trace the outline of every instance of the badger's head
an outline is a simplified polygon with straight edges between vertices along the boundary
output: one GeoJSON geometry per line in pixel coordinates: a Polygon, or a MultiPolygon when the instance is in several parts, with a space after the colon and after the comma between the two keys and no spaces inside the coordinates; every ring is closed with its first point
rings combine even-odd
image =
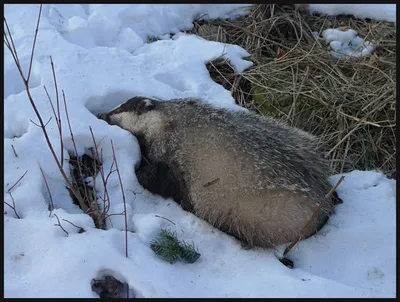
{"type": "Polygon", "coordinates": [[[144,97],[137,96],[130,99],[124,103],[108,111],[108,112],[97,115],[97,117],[105,121],[111,125],[116,125],[132,133],[133,134],[142,133],[146,130],[150,130],[150,128],[157,127],[156,121],[158,118],[158,113],[154,110],[159,101],[144,97]]]}

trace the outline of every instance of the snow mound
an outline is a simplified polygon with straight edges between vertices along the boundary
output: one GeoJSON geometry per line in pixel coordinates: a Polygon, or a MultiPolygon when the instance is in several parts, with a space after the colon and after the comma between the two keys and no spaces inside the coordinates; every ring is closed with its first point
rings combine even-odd
{"type": "Polygon", "coordinates": [[[352,15],[357,18],[363,19],[367,18],[376,20],[381,21],[396,22],[396,4],[310,4],[308,9],[312,14],[313,12],[326,14],[331,16],[343,14],[348,15],[352,15]]]}
{"type": "Polygon", "coordinates": [[[327,29],[322,32],[323,39],[329,43],[331,49],[332,49],[331,53],[333,57],[340,58],[351,57],[358,58],[369,55],[373,52],[374,48],[372,43],[358,36],[356,30],[349,29],[344,31],[339,29],[327,29]]]}

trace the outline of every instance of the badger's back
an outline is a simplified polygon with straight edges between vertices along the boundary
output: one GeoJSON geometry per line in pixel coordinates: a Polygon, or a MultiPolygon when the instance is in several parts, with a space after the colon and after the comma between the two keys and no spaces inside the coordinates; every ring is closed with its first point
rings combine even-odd
{"type": "MultiPolygon", "coordinates": [[[[152,139],[145,139],[142,143],[153,163],[139,173],[139,181],[148,189],[152,184],[154,192],[167,197],[171,195],[177,202],[181,202],[185,209],[191,210],[197,215],[222,230],[251,245],[270,247],[294,240],[302,229],[330,188],[328,181],[328,167],[316,150],[316,145],[312,136],[294,128],[290,128],[272,119],[264,118],[252,113],[231,111],[216,108],[196,102],[178,101],[164,102],[158,109],[168,122],[162,134],[152,139]],[[164,166],[164,176],[172,182],[163,188],[153,166],[164,166]],[[149,174],[153,180],[149,182],[149,174]]],[[[305,234],[307,238],[324,224],[333,205],[332,200],[328,200],[305,234]]]]}

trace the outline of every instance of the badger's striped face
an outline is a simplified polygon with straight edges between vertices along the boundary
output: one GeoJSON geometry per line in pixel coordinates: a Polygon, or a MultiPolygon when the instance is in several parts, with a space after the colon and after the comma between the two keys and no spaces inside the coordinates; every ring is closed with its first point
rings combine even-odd
{"type": "Polygon", "coordinates": [[[107,123],[111,125],[117,125],[122,128],[134,134],[136,129],[137,131],[139,126],[138,123],[141,115],[153,109],[157,101],[148,98],[142,97],[135,97],[130,99],[124,103],[117,106],[105,113],[97,115],[99,116],[97,117],[107,122],[107,123]]]}

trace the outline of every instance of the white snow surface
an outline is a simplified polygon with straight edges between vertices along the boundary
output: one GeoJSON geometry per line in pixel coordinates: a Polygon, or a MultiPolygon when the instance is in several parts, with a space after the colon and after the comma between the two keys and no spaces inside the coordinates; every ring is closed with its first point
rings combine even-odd
{"type": "Polygon", "coordinates": [[[370,55],[374,49],[373,45],[370,41],[366,41],[362,38],[358,36],[356,31],[351,29],[346,30],[334,29],[327,29],[322,32],[323,39],[329,43],[330,48],[332,49],[331,52],[332,56],[339,58],[351,57],[358,58],[370,55]]]}
{"type": "Polygon", "coordinates": [[[396,4],[310,4],[308,10],[312,13],[321,13],[333,16],[343,14],[348,15],[352,15],[357,18],[363,19],[367,18],[376,20],[381,21],[396,22],[396,4]]]}
{"type": "MultiPolygon", "coordinates": [[[[344,203],[337,206],[336,212],[318,234],[301,242],[288,255],[294,262],[294,269],[286,268],[278,259],[285,246],[275,251],[260,249],[244,250],[235,239],[215,229],[202,220],[183,210],[175,202],[152,195],[138,184],[133,167],[140,159],[140,151],[135,137],[115,126],[111,126],[93,116],[138,95],[167,99],[196,96],[212,104],[238,110],[229,91],[212,81],[204,63],[222,55],[230,59],[239,72],[252,64],[242,58],[249,55],[241,47],[211,42],[178,31],[190,28],[193,19],[208,13],[210,18],[237,16],[230,10],[244,7],[232,5],[100,5],[44,5],[30,80],[31,94],[45,122],[53,115],[43,87],[47,87],[52,99],[56,99],[49,57],[53,58],[59,91],[65,91],[72,128],[80,156],[93,146],[89,126],[93,129],[96,140],[103,153],[104,170],[108,171],[112,163],[111,138],[114,145],[127,202],[129,258],[125,257],[124,216],[113,216],[108,231],[96,229],[91,218],[73,204],[40,129],[29,120],[37,121],[11,56],[4,46],[4,201],[13,204],[7,191],[27,171],[26,175],[11,191],[19,218],[4,204],[4,297],[97,297],[89,285],[92,279],[106,273],[128,283],[137,297],[395,297],[395,219],[396,203],[395,182],[376,172],[354,171],[348,174],[337,191],[344,203]],[[202,255],[194,264],[179,262],[172,265],[158,258],[149,247],[150,242],[161,228],[168,228],[177,232],[179,239],[194,242],[202,255]],[[46,176],[56,208],[50,218],[48,209],[49,197],[40,170],[40,166],[46,176]],[[144,44],[150,35],[163,38],[151,44],[144,44]],[[56,214],[69,235],[65,234],[57,224],[56,214]],[[62,219],[67,220],[85,229],[84,233],[62,219]]],[[[5,13],[24,72],[27,72],[39,5],[5,5],[5,13]]],[[[112,205],[109,213],[119,213],[124,209],[117,176],[114,172],[107,183],[112,205]]],[[[64,166],[68,174],[68,152],[74,151],[66,122],[64,106],[61,106],[65,155],[64,166]]],[[[46,127],[58,157],[61,145],[54,117],[46,127]]],[[[104,191],[98,179],[96,189],[100,195],[104,191]]],[[[332,177],[332,185],[338,180],[339,174],[332,177]]]]}

